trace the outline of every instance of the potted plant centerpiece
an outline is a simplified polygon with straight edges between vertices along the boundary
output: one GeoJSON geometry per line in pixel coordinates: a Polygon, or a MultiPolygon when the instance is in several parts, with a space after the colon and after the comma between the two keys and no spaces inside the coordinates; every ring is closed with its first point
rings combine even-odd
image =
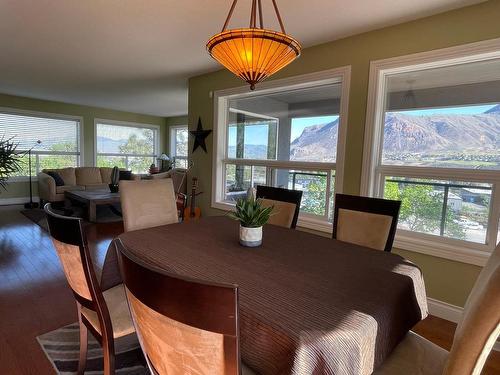
{"type": "Polygon", "coordinates": [[[267,223],[273,210],[274,206],[267,207],[263,207],[260,199],[255,199],[252,195],[250,197],[239,199],[236,204],[236,208],[235,212],[228,213],[230,217],[240,222],[239,235],[239,241],[242,246],[251,247],[255,247],[262,244],[262,226],[267,223]]]}

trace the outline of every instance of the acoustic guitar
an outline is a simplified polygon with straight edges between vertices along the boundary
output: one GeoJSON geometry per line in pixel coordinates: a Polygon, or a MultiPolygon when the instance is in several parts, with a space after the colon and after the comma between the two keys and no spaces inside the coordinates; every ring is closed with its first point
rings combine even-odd
{"type": "Polygon", "coordinates": [[[198,179],[195,177],[193,177],[192,182],[192,186],[191,199],[190,206],[185,208],[183,220],[187,222],[191,220],[195,220],[200,218],[201,214],[201,211],[199,207],[196,207],[195,200],[196,196],[202,193],[196,193],[196,191],[198,187],[198,179]]]}

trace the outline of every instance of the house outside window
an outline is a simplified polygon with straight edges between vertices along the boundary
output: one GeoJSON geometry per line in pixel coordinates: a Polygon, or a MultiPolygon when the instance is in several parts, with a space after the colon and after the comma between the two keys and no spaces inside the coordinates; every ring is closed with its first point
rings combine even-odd
{"type": "Polygon", "coordinates": [[[130,170],[134,173],[147,173],[151,164],[156,164],[159,151],[159,126],[144,124],[95,119],[95,134],[96,166],[101,167],[112,167],[116,166],[130,170]]]}
{"type": "MultiPolygon", "coordinates": [[[[18,144],[17,150],[21,153],[25,152],[32,148],[32,167],[31,174],[35,175],[45,169],[53,169],[79,166],[82,160],[81,145],[81,118],[72,116],[28,111],[5,108],[1,108],[0,113],[0,137],[10,138],[18,144]]],[[[29,176],[28,154],[24,154],[21,160],[21,170],[12,176],[12,180],[21,180],[29,176]]]]}
{"type": "Polygon", "coordinates": [[[260,86],[259,90],[249,93],[247,89],[238,89],[216,92],[215,103],[217,114],[215,168],[212,207],[227,209],[232,207],[237,199],[245,196],[248,188],[260,185],[267,185],[303,191],[298,225],[331,232],[334,193],[339,192],[342,186],[343,155],[345,134],[344,124],[347,111],[349,68],[269,82],[260,86]]]}
{"type": "MultiPolygon", "coordinates": [[[[371,72],[370,103],[366,126],[363,194],[402,201],[395,246],[428,253],[438,248],[436,255],[482,264],[488,251],[492,251],[498,242],[500,197],[500,45],[488,53],[471,56],[468,48],[457,48],[394,59],[372,63],[371,72]]],[[[490,50],[492,46],[484,46],[490,50]]]]}
{"type": "Polygon", "coordinates": [[[170,158],[172,159],[174,168],[184,168],[184,169],[188,167],[188,125],[183,125],[181,126],[170,126],[170,158]]]}

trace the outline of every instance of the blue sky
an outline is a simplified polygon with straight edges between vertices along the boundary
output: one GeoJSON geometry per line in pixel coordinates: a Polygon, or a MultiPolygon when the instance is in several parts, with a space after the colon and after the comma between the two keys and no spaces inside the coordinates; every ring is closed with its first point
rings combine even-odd
{"type": "Polygon", "coordinates": [[[496,104],[492,105],[482,105],[468,106],[454,107],[440,108],[417,110],[401,111],[399,112],[407,115],[422,116],[426,116],[440,114],[469,114],[467,115],[481,114],[492,108],[496,106],[496,104]]]}
{"type": "MultiPolygon", "coordinates": [[[[337,116],[320,116],[316,117],[298,118],[292,119],[291,138],[291,142],[301,135],[304,129],[309,126],[326,124],[335,120],[339,117],[337,116]]],[[[258,125],[250,126],[245,129],[245,144],[262,145],[267,145],[268,127],[264,124],[262,125],[258,125]]],[[[235,146],[236,142],[236,127],[229,127],[229,146],[235,146]]]]}

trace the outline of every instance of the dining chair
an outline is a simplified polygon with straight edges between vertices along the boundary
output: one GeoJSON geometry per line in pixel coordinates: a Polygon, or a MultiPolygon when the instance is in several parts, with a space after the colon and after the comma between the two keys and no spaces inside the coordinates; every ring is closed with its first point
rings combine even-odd
{"type": "Polygon", "coordinates": [[[166,179],[131,181],[120,181],[119,186],[120,196],[123,218],[125,232],[158,226],[175,223],[179,222],[176,199],[172,179],[166,177],[166,179]]]}
{"type": "Polygon", "coordinates": [[[256,198],[261,199],[262,205],[266,207],[274,206],[273,211],[268,223],[271,224],[294,229],[297,223],[300,207],[303,192],[299,190],[293,190],[262,185],[258,185],[256,189],[256,198]]]}
{"type": "MultiPolygon", "coordinates": [[[[141,347],[151,372],[155,374],[188,374],[236,375],[241,373],[242,369],[240,358],[239,345],[238,290],[236,285],[211,283],[175,275],[159,269],[148,266],[127,251],[120,239],[114,239],[115,244],[130,309],[141,347]]],[[[244,374],[252,374],[245,366],[244,374]]]]}
{"type": "Polygon", "coordinates": [[[135,335],[135,331],[128,307],[123,283],[102,292],[98,283],[90,255],[86,237],[82,225],[82,219],[59,215],[52,210],[51,204],[47,203],[44,207],[47,217],[49,231],[68,283],[73,292],[78,311],[80,338],[80,345],[78,369],[78,374],[83,374],[86,366],[88,339],[89,330],[103,348],[104,368],[104,375],[114,374],[115,362],[115,340],[130,335],[135,335]]]}
{"type": "Polygon", "coordinates": [[[487,358],[500,334],[500,243],[494,251],[479,276],[466,302],[461,319],[458,323],[450,353],[440,347],[411,331],[408,334],[374,375],[394,375],[398,374],[413,375],[480,375],[487,358]]]}
{"type": "Polygon", "coordinates": [[[390,252],[392,248],[396,231],[401,202],[398,201],[342,194],[336,194],[334,204],[333,238],[338,240],[355,244],[379,250],[390,252]]]}

